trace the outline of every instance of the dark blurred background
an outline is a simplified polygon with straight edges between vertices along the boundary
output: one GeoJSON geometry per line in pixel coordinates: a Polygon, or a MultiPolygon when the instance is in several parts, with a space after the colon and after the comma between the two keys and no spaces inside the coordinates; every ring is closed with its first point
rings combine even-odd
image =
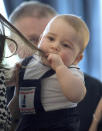
{"type": "MultiPolygon", "coordinates": [[[[90,34],[90,39],[89,44],[86,49],[84,55],[84,59],[80,62],[79,66],[80,65],[81,70],[90,75],[96,78],[97,78],[102,81],[102,0],[35,0],[38,1],[49,4],[50,5],[55,8],[56,11],[60,14],[66,14],[66,13],[70,14],[74,14],[80,16],[87,24],[89,28],[90,34]]],[[[16,6],[18,6],[21,2],[26,1],[31,1],[29,0],[4,0],[4,3],[8,17],[10,14],[16,6]]]]}

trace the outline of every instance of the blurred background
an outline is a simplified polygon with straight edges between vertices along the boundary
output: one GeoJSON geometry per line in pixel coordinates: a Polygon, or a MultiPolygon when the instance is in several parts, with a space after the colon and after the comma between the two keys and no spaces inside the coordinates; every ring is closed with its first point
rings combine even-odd
{"type": "MultiPolygon", "coordinates": [[[[90,34],[90,40],[88,45],[84,53],[84,57],[82,61],[79,64],[80,67],[82,71],[102,81],[102,0],[35,0],[40,2],[49,4],[50,5],[60,14],[66,14],[66,13],[70,14],[74,14],[80,16],[87,24],[89,28],[90,34]]],[[[0,13],[7,19],[10,14],[15,8],[17,6],[22,2],[25,1],[31,1],[29,0],[0,0],[0,13]]]]}

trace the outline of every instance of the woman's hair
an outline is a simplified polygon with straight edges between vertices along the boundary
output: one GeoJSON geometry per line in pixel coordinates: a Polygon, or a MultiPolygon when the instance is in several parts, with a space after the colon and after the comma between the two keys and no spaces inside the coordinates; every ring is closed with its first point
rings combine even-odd
{"type": "MultiPolygon", "coordinates": [[[[9,25],[6,25],[7,23],[5,23],[5,21],[0,17],[1,18],[0,21],[1,23],[0,23],[0,69],[3,68],[7,69],[7,68],[5,68],[5,66],[4,65],[6,65],[6,64],[4,64],[4,62],[3,62],[4,58],[9,58],[14,55],[16,52],[17,51],[17,48],[18,47],[16,41],[11,38],[5,35],[5,31],[6,31],[6,29],[5,26],[8,26],[9,27],[9,25]],[[15,46],[15,49],[13,53],[8,56],[5,56],[5,54],[6,52],[5,52],[5,44],[9,42],[12,43],[15,46]],[[1,19],[2,19],[2,20],[1,19]],[[3,23],[4,22],[4,23],[3,23]]],[[[10,29],[10,28],[9,28],[10,29]]]]}
{"type": "Polygon", "coordinates": [[[3,64],[2,61],[3,63],[4,53],[5,41],[5,35],[4,37],[1,33],[0,36],[0,68],[3,68],[3,64]]]}

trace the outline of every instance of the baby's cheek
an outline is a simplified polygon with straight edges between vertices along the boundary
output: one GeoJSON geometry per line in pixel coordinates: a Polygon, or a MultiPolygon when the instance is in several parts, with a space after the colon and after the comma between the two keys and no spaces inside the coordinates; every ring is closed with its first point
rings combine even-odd
{"type": "Polygon", "coordinates": [[[65,56],[62,56],[62,59],[65,65],[68,66],[69,66],[71,62],[71,58],[67,55],[63,55],[65,56]]]}
{"type": "Polygon", "coordinates": [[[46,53],[47,52],[49,52],[48,46],[46,45],[42,45],[41,48],[42,51],[46,53]]]}

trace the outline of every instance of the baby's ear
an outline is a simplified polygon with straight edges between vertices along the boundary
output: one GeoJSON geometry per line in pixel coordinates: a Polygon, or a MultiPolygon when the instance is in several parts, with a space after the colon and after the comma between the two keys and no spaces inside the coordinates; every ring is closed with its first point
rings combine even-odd
{"type": "Polygon", "coordinates": [[[80,53],[76,58],[74,64],[78,64],[82,59],[83,57],[83,53],[80,53]]]}

